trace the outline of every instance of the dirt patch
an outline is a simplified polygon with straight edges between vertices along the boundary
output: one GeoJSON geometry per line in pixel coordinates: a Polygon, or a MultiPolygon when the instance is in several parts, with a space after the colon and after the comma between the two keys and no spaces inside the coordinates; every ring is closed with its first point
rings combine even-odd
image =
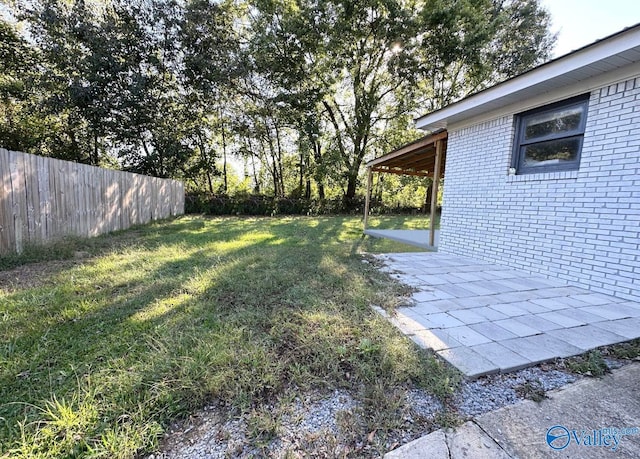
{"type": "Polygon", "coordinates": [[[46,284],[50,278],[64,270],[84,263],[86,257],[82,255],[78,255],[77,257],[71,260],[60,260],[26,264],[9,270],[0,271],[0,291],[9,293],[29,288],[37,287],[46,284]]]}

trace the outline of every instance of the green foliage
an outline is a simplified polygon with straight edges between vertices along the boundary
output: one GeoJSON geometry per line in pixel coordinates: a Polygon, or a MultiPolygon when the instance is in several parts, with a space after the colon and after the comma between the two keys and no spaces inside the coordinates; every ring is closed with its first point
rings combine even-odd
{"type": "Polygon", "coordinates": [[[29,84],[33,76],[33,68],[36,64],[37,56],[37,51],[22,37],[14,26],[0,19],[0,146],[16,150],[28,150],[37,142],[45,123],[35,117],[31,116],[28,109],[29,105],[29,84]]]}
{"type": "Polygon", "coordinates": [[[385,0],[357,2],[297,2],[261,1],[256,4],[256,14],[251,15],[253,36],[249,53],[255,58],[258,87],[268,100],[275,100],[295,114],[293,123],[306,148],[300,156],[308,159],[309,175],[320,181],[326,177],[321,172],[328,167],[340,175],[343,195],[351,200],[356,194],[361,166],[367,156],[382,154],[414,137],[410,129],[410,115],[426,109],[433,109],[529,68],[546,59],[554,38],[548,35],[548,14],[540,8],[537,0],[518,0],[499,2],[469,0],[455,3],[437,0],[419,4],[385,0]],[[385,137],[388,130],[401,134],[391,142],[385,137]]]}
{"type": "MultiPolygon", "coordinates": [[[[227,194],[233,193],[229,169],[233,160],[244,163],[245,192],[283,197],[354,200],[362,188],[362,164],[421,135],[412,128],[412,118],[528,69],[547,58],[554,39],[548,32],[549,18],[537,0],[481,0],[406,2],[395,0],[369,0],[354,2],[260,0],[248,3],[235,0],[110,0],[100,1],[38,0],[12,3],[11,8],[26,32],[27,40],[10,24],[0,23],[0,95],[0,146],[44,155],[187,181],[188,189],[227,194]]],[[[411,185],[400,201],[422,202],[425,189],[411,185]]],[[[377,190],[379,198],[398,196],[388,190],[377,190]]]]}
{"type": "Polygon", "coordinates": [[[606,355],[616,358],[621,359],[636,360],[640,360],[640,339],[636,339],[625,343],[623,343],[608,347],[607,349],[606,355]]]}
{"type": "Polygon", "coordinates": [[[610,371],[602,355],[599,350],[594,350],[582,355],[568,359],[566,363],[567,368],[577,373],[595,377],[600,377],[609,372],[610,371]]]}
{"type": "Polygon", "coordinates": [[[494,83],[519,74],[547,60],[556,38],[548,32],[550,18],[548,12],[541,7],[539,0],[512,0],[497,2],[489,0],[464,0],[456,2],[456,7],[451,9],[451,2],[444,0],[427,0],[421,12],[422,30],[429,31],[419,37],[412,57],[418,65],[416,76],[419,90],[426,91],[427,97],[424,101],[427,110],[433,110],[486,87],[494,83]]]}
{"type": "MultiPolygon", "coordinates": [[[[365,200],[361,197],[357,197],[352,200],[346,200],[342,197],[322,200],[301,198],[283,198],[261,195],[239,194],[234,196],[222,195],[213,195],[206,193],[187,193],[185,200],[185,211],[189,214],[224,215],[253,215],[257,216],[300,215],[363,214],[365,200]]],[[[390,199],[387,205],[384,201],[371,201],[370,215],[396,214],[423,214],[421,202],[416,205],[409,198],[405,201],[399,201],[397,195],[395,201],[390,199]]]]}

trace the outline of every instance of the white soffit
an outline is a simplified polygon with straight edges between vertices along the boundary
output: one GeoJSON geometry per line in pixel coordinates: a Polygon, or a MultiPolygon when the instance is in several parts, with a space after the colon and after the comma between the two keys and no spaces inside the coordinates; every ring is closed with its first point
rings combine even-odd
{"type": "Polygon", "coordinates": [[[451,104],[441,109],[416,119],[416,127],[429,131],[445,128],[452,123],[457,123],[470,118],[564,87],[640,62],[640,24],[638,24],[578,50],[549,62],[473,95],[451,104]]]}

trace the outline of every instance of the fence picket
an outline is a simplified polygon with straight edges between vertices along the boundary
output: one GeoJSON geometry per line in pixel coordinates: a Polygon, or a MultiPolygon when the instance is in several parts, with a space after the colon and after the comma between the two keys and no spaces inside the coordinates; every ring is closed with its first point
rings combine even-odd
{"type": "Polygon", "coordinates": [[[22,251],[26,244],[37,244],[53,240],[67,235],[92,236],[184,213],[184,185],[179,181],[164,179],[105,169],[87,165],[0,149],[0,254],[22,251]]]}
{"type": "Polygon", "coordinates": [[[8,150],[0,149],[0,240],[0,253],[12,250],[15,245],[15,224],[13,216],[13,202],[11,182],[11,173],[8,150]]]}

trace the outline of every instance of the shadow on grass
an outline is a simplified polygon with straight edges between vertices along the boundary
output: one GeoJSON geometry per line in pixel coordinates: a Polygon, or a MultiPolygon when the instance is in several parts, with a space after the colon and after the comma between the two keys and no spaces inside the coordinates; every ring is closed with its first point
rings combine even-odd
{"type": "Polygon", "coordinates": [[[412,380],[444,398],[450,391],[455,377],[442,364],[417,351],[389,325],[373,314],[367,305],[397,295],[397,287],[355,256],[361,230],[356,219],[345,217],[250,219],[186,219],[140,228],[115,238],[128,241],[78,267],[59,272],[53,284],[17,291],[3,296],[0,363],[0,400],[11,402],[0,406],[0,451],[17,446],[31,453],[48,450],[68,455],[71,448],[81,456],[92,448],[124,458],[154,447],[157,435],[168,422],[215,399],[240,408],[295,390],[313,387],[368,387],[373,384],[402,384],[412,380]],[[83,396],[96,415],[79,426],[80,414],[69,424],[47,431],[54,420],[35,407],[49,400],[66,400],[78,412],[83,396]],[[18,422],[33,422],[22,437],[18,422]]]}

